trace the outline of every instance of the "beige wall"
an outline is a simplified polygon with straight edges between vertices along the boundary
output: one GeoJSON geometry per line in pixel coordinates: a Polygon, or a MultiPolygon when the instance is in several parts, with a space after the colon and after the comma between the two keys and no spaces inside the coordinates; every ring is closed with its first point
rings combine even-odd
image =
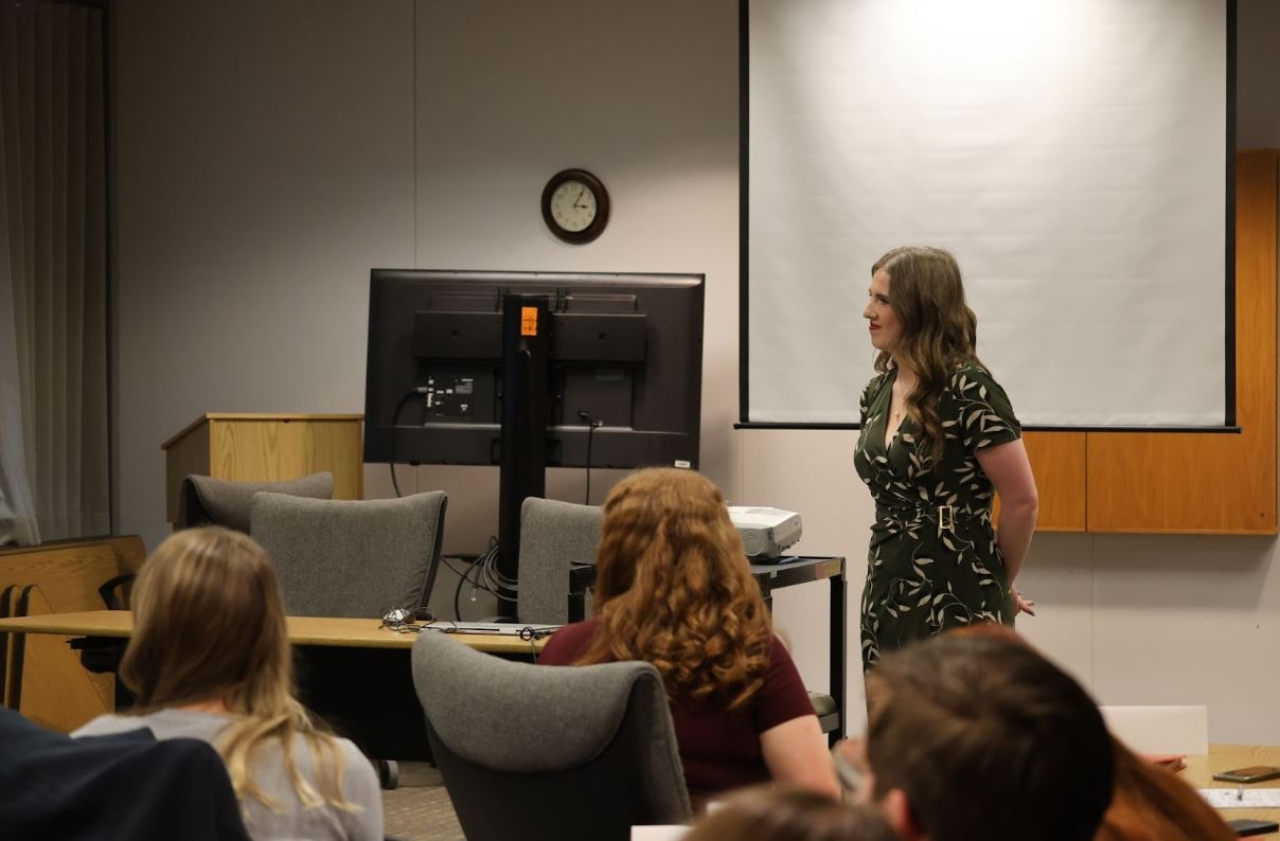
{"type": "MultiPolygon", "coordinates": [[[[705,272],[707,279],[703,468],[737,501],[779,505],[804,513],[804,550],[850,556],[850,688],[860,704],[856,609],[872,504],[851,470],[852,432],[732,431],[737,415],[737,1],[552,0],[445,3],[407,0],[190,4],[124,0],[117,5],[118,209],[116,437],[120,529],[142,534],[151,548],[165,535],[161,441],[204,411],[361,411],[369,267],[705,272]],[[586,247],[565,246],[545,232],[537,199],[548,175],[571,164],[586,166],[604,178],[613,198],[613,218],[603,238],[586,247]]],[[[1041,615],[1022,624],[1030,637],[1074,671],[1107,703],[1209,703],[1212,739],[1280,743],[1280,720],[1270,700],[1280,688],[1269,652],[1280,647],[1280,583],[1273,580],[1274,541],[1262,539],[1042,535],[1036,539],[1021,586],[1038,601],[1041,615]]],[[[1272,86],[1244,79],[1275,79],[1280,24],[1264,0],[1241,0],[1240,143],[1280,145],[1280,113],[1272,86]]],[[[496,469],[402,468],[402,488],[449,491],[448,550],[476,550],[496,529],[496,469]]],[[[775,610],[811,686],[823,683],[826,658],[826,591],[813,585],[777,593],[775,610]]],[[[549,494],[579,500],[584,490],[580,471],[552,471],[549,494]]],[[[367,493],[390,494],[385,465],[366,468],[367,493]]],[[[597,473],[591,487],[597,501],[612,477],[597,473]]],[[[489,612],[486,602],[466,603],[469,616],[489,612]]],[[[443,580],[437,607],[451,599],[451,581],[443,580]]]]}

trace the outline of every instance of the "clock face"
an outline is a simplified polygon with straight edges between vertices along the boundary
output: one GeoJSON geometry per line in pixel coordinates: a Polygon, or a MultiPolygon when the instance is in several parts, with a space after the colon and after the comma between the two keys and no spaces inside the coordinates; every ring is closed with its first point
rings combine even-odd
{"type": "Polygon", "coordinates": [[[596,218],[598,211],[598,202],[595,194],[590,187],[581,181],[571,179],[563,182],[553,191],[550,202],[551,215],[556,224],[565,231],[575,233],[585,230],[596,218]]]}
{"type": "Polygon", "coordinates": [[[594,174],[582,169],[567,169],[556,174],[547,182],[542,195],[542,216],[550,231],[561,240],[574,244],[586,244],[600,236],[608,222],[610,209],[609,195],[603,183],[594,174]]]}

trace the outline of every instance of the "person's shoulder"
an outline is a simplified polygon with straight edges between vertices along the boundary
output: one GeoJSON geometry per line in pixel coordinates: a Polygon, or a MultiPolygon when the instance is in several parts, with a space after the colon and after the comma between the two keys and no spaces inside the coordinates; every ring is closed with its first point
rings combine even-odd
{"type": "Polygon", "coordinates": [[[864,393],[868,395],[874,394],[880,391],[891,381],[892,370],[875,374],[868,382],[864,389],[864,393]]]}
{"type": "Polygon", "coordinates": [[[332,736],[342,756],[344,764],[344,774],[349,774],[356,778],[365,782],[371,781],[375,787],[379,785],[377,774],[372,762],[359,748],[352,740],[344,737],[332,736]]]}
{"type": "Polygon", "coordinates": [[[599,619],[593,618],[586,621],[565,625],[554,632],[547,640],[546,644],[538,658],[538,663],[545,665],[568,665],[580,655],[590,643],[599,629],[599,619]]]}
{"type": "Polygon", "coordinates": [[[891,371],[886,371],[875,375],[868,382],[861,395],[860,402],[861,409],[864,411],[889,384],[891,380],[891,371]]]}
{"type": "Polygon", "coordinates": [[[961,395],[967,395],[972,392],[984,397],[983,390],[1003,389],[988,369],[983,365],[975,360],[966,360],[954,366],[949,383],[951,391],[961,395]]]}
{"type": "Polygon", "coordinates": [[[781,669],[788,669],[792,670],[796,668],[789,649],[784,641],[775,633],[771,639],[769,651],[769,670],[774,671],[781,669]]]}
{"type": "Polygon", "coordinates": [[[598,632],[600,624],[598,618],[593,618],[584,621],[565,625],[558,629],[552,634],[550,639],[555,639],[565,642],[576,640],[590,640],[598,632]]]}
{"type": "Polygon", "coordinates": [[[97,717],[69,734],[74,737],[109,735],[148,728],[148,723],[142,716],[128,716],[109,713],[97,717]]]}
{"type": "Polygon", "coordinates": [[[791,659],[790,653],[786,644],[777,633],[771,634],[769,656],[771,660],[776,659],[791,659]]]}

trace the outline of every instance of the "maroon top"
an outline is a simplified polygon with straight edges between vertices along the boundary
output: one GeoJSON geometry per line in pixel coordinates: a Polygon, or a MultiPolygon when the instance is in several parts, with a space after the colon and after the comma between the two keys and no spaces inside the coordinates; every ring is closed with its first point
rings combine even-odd
{"type": "MultiPolygon", "coordinates": [[[[679,701],[670,706],[687,786],[695,798],[769,780],[770,776],[763,759],[759,735],[780,724],[815,712],[788,651],[776,636],[772,640],[767,668],[762,686],[745,707],[730,712],[724,699],[712,699],[699,702],[679,701]]],[[[571,665],[582,655],[599,627],[598,620],[592,620],[565,626],[550,637],[537,662],[543,665],[571,665]]]]}

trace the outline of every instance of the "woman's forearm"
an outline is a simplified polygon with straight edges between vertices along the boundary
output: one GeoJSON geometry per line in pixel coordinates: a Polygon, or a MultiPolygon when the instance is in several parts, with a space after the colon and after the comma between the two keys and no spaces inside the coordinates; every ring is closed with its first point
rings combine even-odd
{"type": "Polygon", "coordinates": [[[1002,499],[997,528],[997,542],[1005,563],[1009,584],[1012,585],[1025,559],[1033,534],[1038,511],[1038,500],[1034,497],[1007,501],[1002,499]]]}

